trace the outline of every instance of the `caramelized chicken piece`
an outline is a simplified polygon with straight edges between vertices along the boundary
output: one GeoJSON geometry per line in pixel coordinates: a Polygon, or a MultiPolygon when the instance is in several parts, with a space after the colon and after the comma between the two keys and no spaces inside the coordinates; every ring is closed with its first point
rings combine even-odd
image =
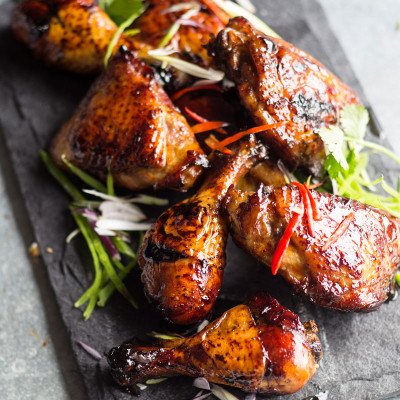
{"type": "Polygon", "coordinates": [[[303,325],[298,316],[279,304],[277,300],[266,294],[258,294],[245,304],[239,305],[227,311],[218,319],[208,325],[200,332],[192,337],[165,341],[162,347],[140,347],[128,343],[112,349],[107,356],[114,377],[121,386],[130,386],[151,378],[168,377],[178,375],[186,375],[194,377],[204,377],[212,382],[236,387],[248,392],[254,392],[268,394],[283,394],[295,392],[304,386],[316,371],[321,354],[321,345],[316,334],[317,330],[315,323],[310,321],[303,325]]]}
{"type": "Polygon", "coordinates": [[[257,31],[242,16],[231,20],[225,29],[209,42],[209,54],[213,56],[217,66],[225,71],[228,78],[235,82],[243,104],[250,113],[257,125],[269,124],[284,121],[289,121],[285,126],[260,133],[260,137],[289,165],[294,168],[300,165],[316,175],[321,175],[325,155],[323,142],[315,130],[325,125],[337,122],[338,112],[344,105],[360,103],[356,94],[311,56],[282,40],[267,36],[257,31]]]}
{"type": "MultiPolygon", "coordinates": [[[[298,294],[302,294],[318,305],[344,311],[371,311],[379,307],[388,297],[394,283],[394,275],[399,265],[400,235],[400,221],[383,211],[345,198],[315,191],[310,191],[321,216],[321,220],[314,220],[314,236],[310,233],[307,214],[303,214],[292,234],[288,248],[284,253],[279,272],[298,294]]],[[[296,213],[301,214],[303,206],[302,198],[297,187],[289,185],[278,189],[265,190],[261,188],[255,193],[244,193],[231,188],[226,198],[226,208],[232,220],[231,232],[236,243],[251,254],[262,263],[269,266],[285,230],[296,213]]]]}
{"type": "MultiPolygon", "coordinates": [[[[208,67],[211,63],[211,59],[208,55],[205,46],[208,42],[211,34],[217,34],[220,30],[224,28],[225,24],[205,3],[214,3],[213,0],[204,1],[200,0],[192,6],[201,6],[200,10],[194,13],[187,20],[187,24],[182,23],[168,45],[177,51],[177,55],[181,58],[204,67],[208,67]]],[[[135,21],[133,27],[141,30],[138,34],[134,36],[135,41],[141,43],[144,47],[157,48],[172,25],[184,15],[191,7],[191,3],[180,0],[147,0],[145,3],[145,10],[141,16],[135,21]],[[184,4],[189,3],[187,8],[174,11],[173,7],[184,4]]],[[[219,15],[223,16],[224,21],[229,20],[229,16],[219,9],[219,15]]]]}
{"type": "MultiPolygon", "coordinates": [[[[104,60],[107,48],[116,31],[117,27],[107,14],[102,11],[94,0],[26,0],[17,6],[12,19],[11,27],[17,39],[29,46],[35,57],[47,65],[77,73],[89,73],[100,72],[104,67],[104,60]]],[[[133,41],[122,35],[115,47],[115,51],[123,44],[134,49],[133,41]]]]}
{"type": "MultiPolygon", "coordinates": [[[[29,46],[35,57],[47,65],[77,73],[93,73],[102,71],[104,67],[104,60],[108,46],[118,28],[107,14],[103,12],[94,0],[24,0],[15,10],[11,25],[16,38],[29,46]]],[[[122,44],[133,50],[147,50],[157,48],[163,38],[172,24],[182,16],[187,10],[167,12],[170,7],[177,4],[185,4],[180,0],[148,0],[145,5],[145,11],[135,23],[133,27],[140,29],[140,33],[132,37],[121,34],[113,49],[114,54],[122,44]]],[[[210,63],[210,59],[204,46],[207,42],[211,33],[217,34],[224,26],[220,19],[201,1],[201,9],[190,18],[190,25],[182,24],[179,30],[173,37],[170,44],[177,49],[178,56],[207,68],[210,63]]],[[[175,71],[172,75],[179,79],[180,74],[175,71]]],[[[221,9],[220,14],[228,19],[221,9]]],[[[214,3],[209,0],[205,3],[214,3]]]]}
{"type": "Polygon", "coordinates": [[[152,187],[156,189],[167,188],[186,190],[191,187],[208,163],[207,159],[185,119],[174,106],[162,88],[155,80],[153,70],[135,57],[129,50],[121,48],[106,71],[97,79],[70,120],[64,125],[56,137],[51,148],[51,156],[62,167],[62,154],[73,164],[104,179],[109,167],[116,184],[132,190],[137,190],[152,187]]]}
{"type": "Polygon", "coordinates": [[[210,173],[197,194],[173,206],[163,213],[147,233],[140,248],[138,262],[143,271],[142,280],[147,297],[156,303],[166,319],[177,324],[190,324],[205,318],[212,310],[221,285],[225,264],[225,250],[227,238],[227,220],[221,215],[220,205],[229,187],[248,171],[251,166],[264,155],[265,149],[252,140],[241,142],[235,153],[230,156],[215,154],[210,173]]]}

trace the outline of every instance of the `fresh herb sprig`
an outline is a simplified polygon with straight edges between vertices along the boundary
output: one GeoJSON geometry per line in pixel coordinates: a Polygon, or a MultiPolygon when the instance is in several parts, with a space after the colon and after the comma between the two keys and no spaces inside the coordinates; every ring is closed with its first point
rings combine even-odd
{"type": "MultiPolygon", "coordinates": [[[[340,112],[340,125],[321,129],[319,133],[325,145],[327,156],[325,167],[332,181],[333,186],[337,188],[337,194],[356,200],[387,211],[396,217],[400,218],[400,178],[397,190],[386,183],[383,176],[371,182],[367,171],[370,155],[375,152],[383,154],[391,158],[400,165],[400,158],[385,147],[373,142],[365,140],[366,129],[369,119],[368,111],[362,106],[348,105],[340,112]],[[376,187],[379,183],[386,195],[379,194],[376,187]],[[370,151],[364,151],[365,147],[370,151]]],[[[395,276],[396,282],[400,287],[400,271],[395,276]]]]}
{"type": "Polygon", "coordinates": [[[143,213],[134,203],[161,205],[166,205],[169,201],[145,195],[141,195],[131,198],[124,198],[115,196],[112,174],[108,174],[106,185],[70,163],[62,156],[63,161],[73,174],[93,189],[81,191],[51,159],[45,151],[41,151],[41,157],[48,170],[64,189],[73,199],[70,209],[80,232],[83,236],[86,242],[93,261],[94,277],[92,284],[75,303],[75,308],[87,304],[83,314],[85,321],[89,318],[96,306],[104,307],[113,293],[117,290],[130,302],[133,307],[138,308],[137,303],[129,292],[123,281],[137,263],[139,247],[143,238],[143,233],[150,225],[143,213]],[[135,252],[128,244],[129,236],[125,231],[139,231],[138,247],[135,252]],[[86,198],[87,194],[101,200],[91,200],[86,198]],[[126,259],[125,265],[121,259],[126,259]]]}
{"type": "Polygon", "coordinates": [[[391,158],[400,165],[400,158],[385,147],[365,139],[366,130],[369,120],[368,111],[361,105],[347,105],[340,113],[340,126],[334,126],[320,129],[319,133],[325,145],[327,156],[325,167],[333,183],[337,188],[337,194],[386,210],[396,217],[400,217],[400,186],[397,191],[389,185],[382,176],[372,182],[369,177],[368,168],[370,157],[373,153],[381,153],[391,158]],[[385,194],[380,194],[376,188],[379,183],[385,194]]]}

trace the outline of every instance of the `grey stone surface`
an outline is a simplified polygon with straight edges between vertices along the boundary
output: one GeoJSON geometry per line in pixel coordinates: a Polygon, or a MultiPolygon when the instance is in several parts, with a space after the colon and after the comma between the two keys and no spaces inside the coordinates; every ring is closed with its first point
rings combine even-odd
{"type": "MultiPolygon", "coordinates": [[[[1,150],[0,154],[2,174],[0,178],[0,287],[2,295],[2,306],[0,310],[0,399],[80,399],[85,397],[76,364],[71,356],[71,346],[61,319],[43,264],[28,260],[26,248],[33,238],[10,165],[10,160],[4,146],[4,141],[0,141],[1,150]],[[49,343],[44,348],[41,343],[47,339],[49,343]]],[[[396,327],[400,323],[397,311],[398,302],[386,305],[377,313],[367,315],[343,315],[339,324],[335,314],[297,303],[302,315],[309,314],[316,318],[321,328],[320,334],[325,346],[325,356],[315,382],[307,394],[315,394],[327,387],[329,399],[374,399],[386,393],[389,387],[394,391],[400,387],[398,361],[400,353],[398,345],[393,340],[398,338],[396,327]],[[359,348],[384,354],[384,358],[371,360],[367,351],[360,355],[359,348]],[[389,332],[393,335],[373,335],[375,325],[377,332],[389,332]],[[351,372],[343,367],[353,360],[351,372]],[[341,343],[340,352],[332,343],[341,343]],[[394,366],[390,371],[386,366],[390,364],[394,366]],[[366,387],[370,388],[368,393],[364,392],[366,387]]],[[[395,30],[400,14],[400,2],[396,0],[321,0],[331,25],[345,50],[366,94],[395,149],[400,153],[400,145],[396,134],[399,128],[398,114],[400,105],[398,72],[400,68],[400,33],[395,30]]],[[[18,95],[23,107],[46,113],[53,124],[58,119],[51,115],[57,112],[61,114],[64,103],[47,105],[51,110],[42,110],[43,106],[23,90],[18,95]]],[[[104,337],[118,326],[117,321],[123,317],[117,314],[114,321],[107,316],[101,319],[104,337]]],[[[82,371],[96,370],[94,363],[81,354],[82,371]]],[[[240,282],[252,283],[254,278],[233,269],[240,282]]],[[[226,289],[241,296],[241,286],[231,282],[226,289]]],[[[231,253],[235,259],[246,261],[242,254],[232,248],[231,253]]],[[[63,311],[68,310],[69,297],[67,293],[61,304],[63,311]]],[[[32,120],[33,127],[40,128],[40,117],[32,120]]],[[[270,287],[271,292],[285,298],[276,288],[270,287]]],[[[174,382],[168,392],[173,392],[178,384],[174,382]]],[[[253,273],[262,277],[264,271],[258,270],[253,273]]],[[[51,90],[30,85],[40,91],[51,90]]],[[[11,39],[6,34],[0,40],[11,39]]],[[[51,261],[51,255],[47,254],[47,260],[51,261]]],[[[309,44],[305,35],[305,45],[309,44]]],[[[41,232],[45,235],[45,226],[41,232]]]]}

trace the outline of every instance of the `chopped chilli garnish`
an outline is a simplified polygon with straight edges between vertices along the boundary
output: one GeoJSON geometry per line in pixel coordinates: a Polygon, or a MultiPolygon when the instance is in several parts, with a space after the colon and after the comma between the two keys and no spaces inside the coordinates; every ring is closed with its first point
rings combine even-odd
{"type": "Polygon", "coordinates": [[[171,96],[171,100],[174,101],[181,97],[185,94],[190,92],[202,90],[216,90],[220,92],[222,92],[222,88],[220,86],[213,84],[208,84],[206,85],[197,86],[193,86],[186,88],[185,88],[176,92],[171,96]]]}
{"type": "MultiPolygon", "coordinates": [[[[185,106],[185,111],[186,111],[188,115],[196,121],[200,123],[203,123],[208,122],[210,121],[203,117],[202,117],[188,108],[186,107],[185,106]]],[[[219,128],[215,130],[222,134],[227,135],[227,131],[222,128],[219,128]]]]}
{"type": "MultiPolygon", "coordinates": [[[[205,142],[211,150],[216,150],[217,145],[218,146],[220,142],[218,140],[215,136],[211,134],[205,140],[205,142]]],[[[225,154],[232,154],[232,151],[228,149],[224,148],[220,148],[219,151],[225,154]]]]}
{"type": "Polygon", "coordinates": [[[227,123],[222,121],[209,121],[201,123],[200,123],[193,126],[191,128],[194,134],[196,134],[212,130],[215,130],[226,126],[230,124],[227,123]]]}
{"type": "Polygon", "coordinates": [[[219,143],[217,150],[230,144],[235,142],[245,136],[256,133],[280,127],[288,123],[288,121],[284,121],[277,123],[272,124],[257,126],[259,127],[254,127],[245,131],[240,132],[235,134],[230,137],[225,139],[219,143]]]}
{"type": "Polygon", "coordinates": [[[323,182],[319,182],[321,183],[306,185],[308,189],[315,189],[323,185],[325,183],[323,182]]]}
{"type": "Polygon", "coordinates": [[[230,18],[229,17],[213,0],[203,0],[203,3],[209,8],[211,12],[215,14],[220,21],[225,25],[228,23],[230,18]]]}
{"type": "Polygon", "coordinates": [[[297,182],[292,182],[291,185],[295,186],[299,189],[302,199],[306,216],[307,216],[308,228],[310,235],[314,237],[315,236],[314,225],[313,210],[306,190],[305,185],[301,184],[297,182]]]}
{"type": "Polygon", "coordinates": [[[288,247],[293,233],[300,221],[303,214],[301,213],[294,212],[292,217],[288,224],[282,237],[279,242],[277,247],[273,255],[271,263],[271,271],[274,276],[279,269],[285,252],[288,247]]]}
{"type": "Polygon", "coordinates": [[[320,211],[317,207],[315,200],[312,195],[310,191],[310,187],[305,184],[303,184],[307,193],[311,206],[313,214],[313,219],[317,221],[321,220],[321,215],[320,211]]]}
{"type": "Polygon", "coordinates": [[[355,219],[353,212],[352,212],[346,216],[344,220],[340,223],[334,232],[328,239],[322,247],[322,251],[325,251],[330,247],[342,236],[349,226],[351,222],[355,219]]]}

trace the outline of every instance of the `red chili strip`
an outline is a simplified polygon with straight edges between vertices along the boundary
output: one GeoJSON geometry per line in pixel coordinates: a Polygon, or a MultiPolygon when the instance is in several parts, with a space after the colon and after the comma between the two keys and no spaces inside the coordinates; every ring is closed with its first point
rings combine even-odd
{"type": "Polygon", "coordinates": [[[297,186],[299,190],[301,195],[306,215],[307,216],[308,228],[310,234],[313,238],[315,235],[314,226],[313,211],[307,192],[304,185],[297,182],[291,182],[291,185],[297,186]]]}
{"type": "Polygon", "coordinates": [[[185,94],[189,92],[197,91],[202,90],[216,90],[220,92],[222,92],[222,88],[218,86],[213,84],[206,84],[208,85],[193,86],[186,88],[174,93],[171,97],[171,100],[174,101],[181,97],[185,94]]]}
{"type": "MultiPolygon", "coordinates": [[[[196,121],[200,123],[204,123],[210,121],[203,117],[202,117],[188,108],[186,107],[185,106],[185,110],[189,116],[193,118],[196,121]]],[[[216,131],[222,134],[227,135],[227,131],[222,128],[217,128],[216,131]]]]}
{"type": "Polygon", "coordinates": [[[291,237],[294,231],[298,225],[301,219],[302,214],[294,212],[292,217],[287,226],[283,235],[279,242],[277,247],[273,255],[271,263],[271,271],[274,276],[279,269],[285,252],[289,245],[291,237]]]}
{"type": "Polygon", "coordinates": [[[320,211],[317,207],[315,200],[312,195],[309,188],[310,187],[305,184],[303,184],[304,187],[306,191],[308,198],[310,202],[313,214],[313,219],[318,221],[322,219],[320,211]]]}
{"type": "Polygon", "coordinates": [[[192,125],[191,129],[195,135],[196,134],[212,130],[215,130],[222,127],[229,125],[228,123],[221,121],[208,121],[206,122],[200,123],[193,126],[192,125]]]}
{"type": "Polygon", "coordinates": [[[264,125],[252,128],[245,131],[240,132],[220,142],[220,147],[224,147],[234,142],[235,142],[245,136],[263,131],[280,127],[288,123],[288,121],[285,121],[281,122],[272,124],[264,125]]]}
{"type": "Polygon", "coordinates": [[[216,15],[219,20],[225,25],[229,22],[229,16],[212,0],[203,0],[203,3],[209,8],[212,13],[216,15]]]}
{"type": "MultiPolygon", "coordinates": [[[[214,135],[210,134],[205,140],[205,142],[212,150],[216,150],[216,148],[219,144],[220,143],[216,137],[214,135]]],[[[224,154],[232,154],[232,151],[226,148],[217,149],[224,154]]]]}
{"type": "Polygon", "coordinates": [[[319,182],[321,183],[306,185],[308,189],[315,189],[323,185],[325,183],[323,182],[319,182]]]}
{"type": "Polygon", "coordinates": [[[351,212],[351,213],[347,215],[345,219],[340,223],[334,232],[328,239],[322,247],[322,251],[325,251],[331,246],[342,236],[349,226],[351,222],[355,219],[353,212],[351,212]]]}

